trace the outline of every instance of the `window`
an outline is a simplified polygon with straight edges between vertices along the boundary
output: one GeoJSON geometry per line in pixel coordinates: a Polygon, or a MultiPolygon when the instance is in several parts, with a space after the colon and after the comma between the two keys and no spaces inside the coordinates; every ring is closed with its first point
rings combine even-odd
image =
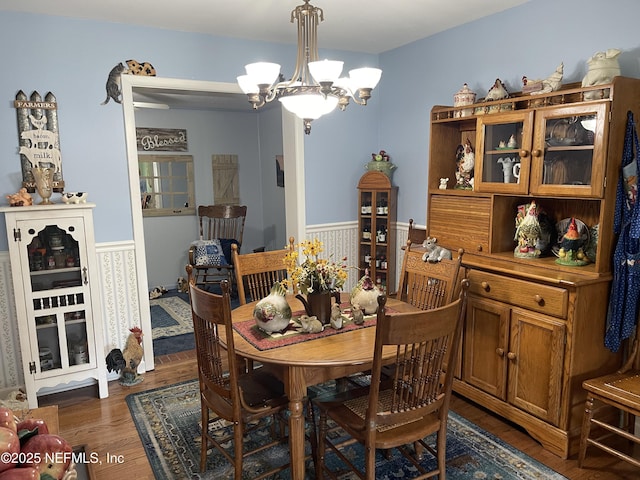
{"type": "Polygon", "coordinates": [[[189,155],[138,155],[141,199],[143,216],[195,215],[194,190],[193,157],[189,155]]]}

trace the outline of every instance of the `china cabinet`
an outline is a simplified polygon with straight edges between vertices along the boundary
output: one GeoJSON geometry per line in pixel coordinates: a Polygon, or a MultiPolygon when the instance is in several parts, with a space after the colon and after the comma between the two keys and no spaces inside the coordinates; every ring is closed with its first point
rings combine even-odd
{"type": "Polygon", "coordinates": [[[95,379],[98,385],[100,399],[108,396],[108,392],[100,315],[100,297],[92,214],[93,204],[59,205],[55,204],[5,208],[0,209],[5,214],[14,292],[26,391],[30,408],[38,407],[38,390],[62,386],[72,388],[74,383],[95,379]]]}
{"type": "Polygon", "coordinates": [[[367,269],[373,281],[384,291],[395,289],[394,278],[396,251],[395,253],[395,235],[397,187],[391,185],[391,179],[386,175],[378,171],[369,171],[362,176],[358,184],[359,199],[358,212],[358,266],[362,273],[367,269]]]}
{"type": "MultiPolygon", "coordinates": [[[[462,370],[454,385],[454,390],[523,427],[546,448],[565,459],[577,451],[585,395],[580,381],[613,371],[620,366],[621,354],[611,352],[603,346],[610,282],[615,198],[628,110],[640,115],[640,80],[616,76],[611,84],[582,88],[579,84],[565,85],[558,91],[540,95],[516,94],[507,99],[473,105],[472,115],[459,116],[457,107],[436,106],[432,109],[427,209],[427,233],[449,249],[465,248],[463,263],[470,281],[469,306],[463,333],[462,370]],[[514,256],[516,213],[533,199],[554,226],[575,217],[587,227],[594,246],[587,266],[571,266],[557,262],[558,249],[537,257],[514,256]],[[457,146],[472,143],[475,156],[473,190],[439,189],[439,179],[455,176],[457,146]]],[[[551,233],[552,244],[559,242],[558,232],[551,233]]]]}

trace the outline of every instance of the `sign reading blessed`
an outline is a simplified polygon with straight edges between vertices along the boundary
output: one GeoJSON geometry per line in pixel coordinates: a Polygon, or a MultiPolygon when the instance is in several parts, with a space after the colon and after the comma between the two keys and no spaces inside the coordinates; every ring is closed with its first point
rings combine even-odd
{"type": "Polygon", "coordinates": [[[187,134],[186,130],[182,129],[144,128],[136,128],[137,150],[149,152],[158,151],[177,151],[184,152],[188,150],[187,141],[187,134]]]}

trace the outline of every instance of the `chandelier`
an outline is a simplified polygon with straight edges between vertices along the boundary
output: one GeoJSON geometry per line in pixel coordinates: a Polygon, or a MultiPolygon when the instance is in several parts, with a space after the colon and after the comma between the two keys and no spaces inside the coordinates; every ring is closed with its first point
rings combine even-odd
{"type": "Polygon", "coordinates": [[[310,4],[308,0],[304,0],[304,4],[296,7],[291,13],[291,24],[297,19],[298,29],[298,37],[296,67],[291,79],[286,81],[280,72],[280,64],[261,62],[245,65],[246,74],[237,77],[238,84],[247,96],[253,108],[257,109],[278,98],[285,108],[303,120],[305,133],[309,134],[311,130],[311,121],[331,112],[338,106],[343,111],[347,108],[351,97],[357,105],[366,105],[373,89],[379,82],[382,71],[376,68],[357,68],[349,71],[349,77],[340,77],[343,66],[343,61],[319,60],[317,40],[317,25],[324,20],[323,10],[310,4]]]}

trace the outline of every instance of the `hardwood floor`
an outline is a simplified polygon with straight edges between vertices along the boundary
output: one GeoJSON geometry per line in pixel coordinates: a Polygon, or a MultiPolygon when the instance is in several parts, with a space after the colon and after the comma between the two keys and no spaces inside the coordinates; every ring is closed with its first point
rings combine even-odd
{"type": "MultiPolygon", "coordinates": [[[[115,382],[109,383],[109,397],[101,401],[97,396],[97,388],[85,388],[41,398],[40,406],[55,404],[59,405],[60,434],[73,445],[85,445],[88,453],[95,452],[101,462],[91,465],[91,480],[110,480],[120,478],[155,479],[136,429],[132,421],[125,398],[129,394],[196,378],[197,374],[194,351],[190,351],[156,358],[156,369],[145,374],[144,382],[132,387],[124,387],[115,382]]],[[[628,480],[640,478],[638,469],[594,448],[589,448],[584,469],[578,469],[576,456],[565,461],[546,451],[535,441],[519,428],[480,408],[460,397],[454,395],[451,407],[454,411],[544,464],[571,479],[600,480],[628,480]]]]}

